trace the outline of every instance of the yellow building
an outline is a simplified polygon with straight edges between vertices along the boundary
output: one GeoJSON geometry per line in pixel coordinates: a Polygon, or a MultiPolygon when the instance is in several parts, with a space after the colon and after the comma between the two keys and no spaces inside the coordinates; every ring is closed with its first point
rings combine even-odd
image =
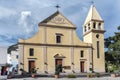
{"type": "Polygon", "coordinates": [[[76,73],[91,72],[91,69],[96,72],[105,72],[105,67],[104,48],[104,23],[103,19],[102,19],[94,6],[92,5],[90,9],[87,17],[84,24],[83,29],[83,36],[84,41],[82,41],[77,37],[76,33],[76,29],[75,25],[74,25],[58,11],[56,12],[52,15],[38,24],[39,28],[39,32],[33,37],[25,40],[20,39],[19,42],[19,68],[21,68],[28,72],[30,72],[30,69],[33,67],[38,68],[37,73],[54,73],[55,71],[55,66],[58,64],[63,64],[61,65],[66,67],[62,69],[61,72],[69,73],[74,72],[76,73]]]}

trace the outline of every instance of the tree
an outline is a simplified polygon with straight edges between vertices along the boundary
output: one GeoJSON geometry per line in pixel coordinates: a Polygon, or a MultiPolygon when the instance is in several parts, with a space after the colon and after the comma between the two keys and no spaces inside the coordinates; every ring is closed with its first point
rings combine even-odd
{"type": "Polygon", "coordinates": [[[18,47],[18,45],[16,44],[14,45],[12,45],[8,47],[7,52],[9,54],[11,54],[11,51],[17,51],[18,47]]]}
{"type": "Polygon", "coordinates": [[[119,68],[120,60],[120,26],[118,26],[118,32],[115,32],[115,35],[107,38],[105,40],[105,46],[108,50],[105,52],[105,56],[106,62],[107,63],[118,66],[119,68]]]}

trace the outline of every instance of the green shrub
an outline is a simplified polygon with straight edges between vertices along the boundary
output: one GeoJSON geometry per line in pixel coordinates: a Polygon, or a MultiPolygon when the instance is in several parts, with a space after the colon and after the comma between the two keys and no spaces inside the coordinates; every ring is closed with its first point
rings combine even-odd
{"type": "Polygon", "coordinates": [[[95,76],[91,73],[89,73],[88,72],[87,77],[92,78],[90,77],[94,77],[95,76]]]}
{"type": "Polygon", "coordinates": [[[36,73],[36,72],[35,68],[31,68],[31,72],[32,74],[35,73],[36,73]]]}
{"type": "Polygon", "coordinates": [[[55,74],[55,75],[59,75],[60,73],[61,68],[62,70],[62,65],[56,65],[55,74]]]}
{"type": "Polygon", "coordinates": [[[71,78],[76,78],[76,75],[72,74],[70,74],[66,77],[71,78]]]}
{"type": "Polygon", "coordinates": [[[59,71],[55,71],[55,75],[59,75],[61,73],[59,71]]]}
{"type": "Polygon", "coordinates": [[[97,77],[100,77],[100,73],[95,73],[96,78],[97,77]]]}

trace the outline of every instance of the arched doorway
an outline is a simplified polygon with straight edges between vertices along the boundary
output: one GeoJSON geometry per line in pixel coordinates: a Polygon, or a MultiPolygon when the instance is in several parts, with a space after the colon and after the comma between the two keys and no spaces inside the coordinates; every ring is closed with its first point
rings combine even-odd
{"type": "MultiPolygon", "coordinates": [[[[61,65],[62,67],[63,65],[63,60],[61,59],[55,59],[55,66],[61,65]]],[[[61,67],[60,72],[62,72],[62,68],[61,67]]],[[[56,68],[55,67],[55,69],[56,69],[56,68]]]]}
{"type": "MultiPolygon", "coordinates": [[[[55,69],[56,71],[56,66],[59,65],[63,66],[63,62],[64,58],[67,58],[61,54],[57,54],[54,56],[55,60],[55,69]]],[[[61,72],[63,71],[61,67],[60,73],[61,72]]]]}

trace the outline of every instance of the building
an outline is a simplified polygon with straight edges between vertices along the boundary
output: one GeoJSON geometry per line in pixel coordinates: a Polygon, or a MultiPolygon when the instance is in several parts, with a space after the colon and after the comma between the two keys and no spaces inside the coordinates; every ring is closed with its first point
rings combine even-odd
{"type": "Polygon", "coordinates": [[[21,68],[28,72],[30,72],[31,68],[36,68],[38,73],[54,73],[55,71],[55,66],[59,64],[63,64],[61,65],[65,67],[62,70],[61,68],[61,72],[70,73],[74,72],[75,73],[81,73],[94,71],[97,72],[105,72],[105,67],[104,48],[104,31],[105,33],[104,27],[104,23],[103,19],[102,19],[94,6],[92,5],[90,8],[89,12],[84,24],[83,29],[83,37],[84,41],[82,41],[77,37],[76,33],[76,29],[75,25],[74,25],[58,11],[56,12],[52,15],[38,24],[39,28],[39,32],[33,37],[25,40],[20,39],[19,42],[19,68],[21,68]]]}
{"type": "Polygon", "coordinates": [[[13,66],[12,67],[16,68],[18,64],[18,59],[19,55],[18,57],[18,51],[11,51],[11,56],[10,54],[11,60],[11,62],[13,66]]]}
{"type": "Polygon", "coordinates": [[[6,67],[7,61],[7,47],[5,47],[1,46],[0,49],[0,75],[6,75],[7,73],[7,65],[6,67]]]}
{"type": "Polygon", "coordinates": [[[8,63],[12,64],[11,68],[10,69],[11,73],[14,69],[15,70],[17,71],[18,69],[18,59],[19,55],[18,57],[18,51],[13,51],[15,50],[11,51],[10,55],[9,53],[9,59],[8,57],[9,60],[7,61],[11,61],[8,63]]]}

